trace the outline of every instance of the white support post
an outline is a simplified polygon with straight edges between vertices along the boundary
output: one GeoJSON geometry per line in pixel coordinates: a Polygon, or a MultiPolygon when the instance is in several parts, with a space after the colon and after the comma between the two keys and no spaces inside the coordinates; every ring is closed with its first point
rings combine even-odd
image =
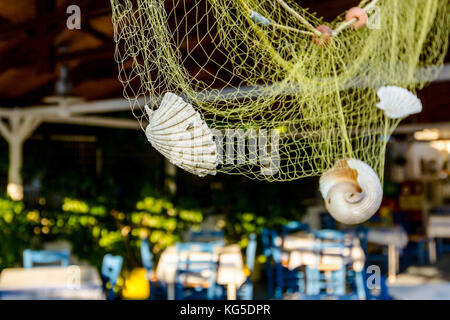
{"type": "Polygon", "coordinates": [[[23,161],[23,146],[24,142],[40,124],[40,119],[33,116],[23,116],[13,111],[8,118],[9,120],[9,129],[4,122],[0,118],[0,132],[9,144],[9,159],[8,180],[7,193],[12,199],[18,201],[23,199],[23,184],[21,172],[23,161]]]}
{"type": "Polygon", "coordinates": [[[23,184],[22,179],[21,172],[23,161],[23,142],[16,137],[14,137],[8,141],[9,145],[9,160],[8,181],[7,192],[10,197],[14,200],[18,201],[23,199],[23,184]]]}

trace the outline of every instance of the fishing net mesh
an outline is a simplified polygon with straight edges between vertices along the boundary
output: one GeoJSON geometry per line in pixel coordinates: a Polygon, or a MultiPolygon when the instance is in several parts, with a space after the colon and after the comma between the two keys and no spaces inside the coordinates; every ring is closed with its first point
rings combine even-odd
{"type": "Polygon", "coordinates": [[[366,8],[369,18],[367,26],[358,30],[344,25],[345,12],[329,23],[291,0],[111,0],[116,44],[115,57],[119,66],[119,77],[134,115],[144,130],[149,121],[144,106],[156,109],[166,91],[176,93],[193,105],[216,134],[216,142],[221,156],[217,171],[272,181],[287,181],[309,176],[321,175],[339,159],[356,158],[368,163],[383,180],[385,150],[388,139],[401,119],[389,119],[376,106],[378,100],[377,91],[380,86],[395,85],[415,92],[437,76],[446,54],[450,25],[450,2],[446,0],[394,0],[362,1],[358,7],[366,8]],[[322,43],[312,28],[325,24],[335,31],[328,43],[322,43]]]}

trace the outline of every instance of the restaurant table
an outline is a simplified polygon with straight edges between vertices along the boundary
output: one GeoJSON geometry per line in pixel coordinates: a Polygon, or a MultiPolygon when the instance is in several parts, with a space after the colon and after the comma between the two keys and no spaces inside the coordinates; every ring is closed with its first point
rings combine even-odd
{"type": "Polygon", "coordinates": [[[328,248],[323,251],[320,256],[314,251],[315,241],[313,234],[302,232],[297,232],[286,236],[282,239],[278,237],[276,240],[283,250],[282,255],[282,261],[288,268],[292,270],[301,266],[308,266],[313,267],[319,263],[319,262],[324,265],[341,265],[344,258],[344,265],[349,265],[357,272],[362,271],[365,263],[365,255],[358,238],[351,235],[346,235],[345,240],[345,248],[328,248]]]}
{"type": "Polygon", "coordinates": [[[38,267],[27,269],[20,268],[4,269],[1,274],[0,279],[0,299],[5,300],[100,300],[104,299],[102,287],[102,282],[98,272],[94,267],[88,266],[71,266],[67,267],[38,267]]]}
{"type": "Polygon", "coordinates": [[[433,214],[429,216],[428,220],[427,231],[429,250],[429,258],[431,263],[435,263],[437,259],[436,246],[436,238],[450,238],[450,209],[445,213],[433,214]]]}
{"type": "MultiPolygon", "coordinates": [[[[227,298],[230,300],[236,300],[237,289],[246,281],[246,278],[240,245],[230,245],[225,247],[219,246],[215,247],[213,257],[209,253],[201,252],[190,252],[189,257],[198,261],[214,259],[212,260],[218,263],[216,283],[227,286],[227,298]]],[[[174,288],[178,261],[177,246],[170,246],[161,255],[156,271],[156,276],[159,281],[165,282],[168,286],[168,299],[173,300],[175,295],[174,288]]],[[[185,281],[191,284],[200,283],[204,283],[206,277],[188,275],[185,281]]],[[[183,260],[186,260],[188,254],[183,254],[179,257],[183,260]]],[[[196,263],[197,268],[200,265],[196,263]]]]}
{"type": "MultiPolygon", "coordinates": [[[[368,228],[367,237],[367,242],[370,243],[382,246],[387,246],[388,250],[388,282],[392,282],[395,281],[397,274],[399,270],[399,257],[402,250],[407,246],[408,242],[408,235],[402,226],[394,226],[392,227],[372,227],[368,228]]],[[[348,231],[351,233],[354,231],[348,231]]]]}
{"type": "Polygon", "coordinates": [[[398,285],[390,284],[388,285],[389,295],[393,298],[397,300],[450,300],[450,282],[444,282],[442,283],[431,283],[416,285],[398,285]]]}

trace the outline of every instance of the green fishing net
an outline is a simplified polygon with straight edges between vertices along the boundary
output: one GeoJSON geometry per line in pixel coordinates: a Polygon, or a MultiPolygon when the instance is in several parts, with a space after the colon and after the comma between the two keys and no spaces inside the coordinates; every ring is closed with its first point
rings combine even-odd
{"type": "Polygon", "coordinates": [[[119,78],[124,86],[124,95],[129,101],[134,115],[144,130],[149,121],[144,105],[156,110],[165,92],[173,92],[192,104],[216,135],[216,140],[221,156],[217,171],[272,181],[286,181],[322,174],[340,159],[353,158],[360,159],[372,167],[382,180],[386,147],[389,137],[402,119],[389,119],[376,106],[379,100],[377,90],[382,86],[397,86],[415,92],[437,76],[446,54],[450,25],[450,2],[446,0],[394,0],[362,1],[358,6],[366,9],[369,19],[365,27],[357,30],[345,22],[345,12],[331,21],[326,21],[291,0],[120,0],[111,0],[117,48],[115,54],[119,67],[119,78]],[[329,41],[322,41],[315,31],[318,25],[328,25],[334,32],[329,41]]]}

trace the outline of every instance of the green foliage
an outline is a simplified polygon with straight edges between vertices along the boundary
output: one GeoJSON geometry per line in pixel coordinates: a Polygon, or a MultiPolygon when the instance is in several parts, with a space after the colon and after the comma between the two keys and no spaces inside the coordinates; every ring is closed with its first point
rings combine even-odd
{"type": "Polygon", "coordinates": [[[39,200],[43,205],[38,209],[27,209],[23,202],[14,202],[5,197],[0,197],[0,270],[7,267],[21,266],[22,262],[22,253],[25,248],[41,249],[44,243],[60,239],[68,240],[72,245],[72,252],[80,259],[85,260],[95,266],[100,267],[104,254],[109,253],[125,256],[125,268],[139,265],[139,237],[149,237],[154,253],[158,253],[181,239],[181,233],[192,226],[198,225],[203,219],[202,211],[180,208],[165,199],[150,197],[145,198],[137,203],[135,211],[129,213],[121,212],[101,204],[93,203],[73,198],[64,198],[59,208],[55,209],[45,205],[46,199],[39,200]]]}
{"type": "Polygon", "coordinates": [[[244,213],[238,213],[229,217],[225,226],[226,233],[229,239],[236,243],[239,243],[241,247],[245,248],[247,246],[249,239],[249,235],[253,233],[259,235],[261,234],[263,228],[278,229],[289,221],[287,218],[279,217],[267,218],[263,216],[259,216],[253,213],[246,212],[244,213]]]}

